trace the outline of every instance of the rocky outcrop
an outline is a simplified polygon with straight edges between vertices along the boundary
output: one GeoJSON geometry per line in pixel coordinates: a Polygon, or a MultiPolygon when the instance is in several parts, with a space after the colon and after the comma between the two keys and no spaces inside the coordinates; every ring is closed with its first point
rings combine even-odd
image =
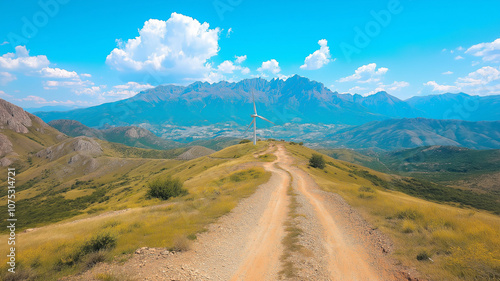
{"type": "Polygon", "coordinates": [[[93,139],[86,137],[77,137],[77,138],[66,140],[61,143],[47,148],[37,153],[36,156],[42,158],[53,160],[57,159],[65,155],[69,154],[73,152],[77,152],[81,154],[93,156],[98,156],[102,154],[103,150],[99,143],[93,139]]]}
{"type": "Polygon", "coordinates": [[[200,146],[193,146],[188,150],[177,157],[177,159],[182,160],[190,160],[209,155],[215,152],[215,150],[200,146]]]}
{"type": "Polygon", "coordinates": [[[8,154],[9,153],[13,152],[12,144],[8,138],[8,137],[0,133],[0,158],[8,154]]]}
{"type": "Polygon", "coordinates": [[[49,126],[39,118],[25,111],[21,108],[2,99],[0,99],[0,129],[8,129],[12,130],[17,133],[22,133],[24,134],[29,132],[28,128],[33,126],[36,122],[42,127],[49,126]]]}

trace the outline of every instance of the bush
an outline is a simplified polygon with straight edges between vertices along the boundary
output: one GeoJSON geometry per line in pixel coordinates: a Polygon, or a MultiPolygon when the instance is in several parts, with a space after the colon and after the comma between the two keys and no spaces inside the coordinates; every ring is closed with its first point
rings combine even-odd
{"type": "Polygon", "coordinates": [[[248,139],[244,139],[240,141],[239,144],[242,144],[252,142],[248,139]]]}
{"type": "Polygon", "coordinates": [[[81,249],[80,254],[85,255],[90,253],[99,252],[99,251],[114,248],[116,245],[116,238],[110,234],[108,233],[103,233],[105,234],[100,234],[88,241],[83,245],[81,249]]]}
{"type": "Polygon", "coordinates": [[[85,260],[84,263],[84,267],[86,270],[91,268],[101,262],[104,262],[106,258],[105,252],[103,251],[97,251],[99,252],[94,252],[87,255],[85,260]]]}
{"type": "Polygon", "coordinates": [[[318,168],[323,169],[325,168],[325,160],[324,160],[322,155],[316,154],[312,154],[311,158],[309,160],[309,165],[314,168],[318,168]]]}
{"type": "Polygon", "coordinates": [[[172,197],[175,197],[187,194],[187,190],[183,189],[183,183],[177,178],[166,177],[168,178],[156,179],[149,183],[148,184],[149,190],[148,194],[152,197],[160,198],[161,199],[166,200],[172,197]]]}
{"type": "Polygon", "coordinates": [[[172,248],[171,249],[172,251],[181,252],[189,251],[191,248],[191,244],[192,242],[186,237],[185,237],[181,236],[183,237],[178,237],[174,240],[174,244],[172,248]]]}
{"type": "Polygon", "coordinates": [[[430,257],[428,253],[424,251],[420,253],[419,253],[416,258],[416,259],[420,261],[429,260],[430,257]]]}

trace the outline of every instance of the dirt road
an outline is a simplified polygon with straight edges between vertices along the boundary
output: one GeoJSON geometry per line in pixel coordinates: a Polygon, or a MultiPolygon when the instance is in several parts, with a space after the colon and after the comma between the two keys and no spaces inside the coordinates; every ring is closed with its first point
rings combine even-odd
{"type": "Polygon", "coordinates": [[[200,234],[192,250],[187,252],[174,254],[166,252],[162,249],[142,249],[124,264],[100,264],[83,275],[75,276],[73,280],[93,280],[97,273],[109,272],[138,280],[249,280],[253,281],[274,280],[396,280],[394,268],[383,252],[382,238],[338,195],[321,191],[309,175],[294,165],[296,160],[287,152],[284,146],[269,147],[268,153],[273,152],[277,157],[276,161],[263,164],[264,168],[272,173],[270,180],[264,184],[251,196],[241,201],[233,211],[210,226],[208,232],[200,234]],[[290,204],[292,194],[298,205],[296,215],[292,217],[295,229],[299,231],[294,252],[286,247],[292,247],[283,240],[290,230],[290,204]],[[287,272],[284,267],[285,259],[295,270],[287,272]],[[289,187],[295,191],[290,194],[289,187]]]}

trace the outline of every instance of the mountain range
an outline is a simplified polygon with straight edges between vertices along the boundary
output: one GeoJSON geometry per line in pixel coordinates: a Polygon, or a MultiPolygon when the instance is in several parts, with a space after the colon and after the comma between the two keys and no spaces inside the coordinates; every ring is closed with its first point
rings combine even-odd
{"type": "Polygon", "coordinates": [[[84,135],[138,147],[161,149],[179,147],[178,143],[171,141],[188,142],[202,139],[225,138],[236,139],[245,137],[242,132],[250,119],[248,114],[253,111],[251,99],[255,98],[258,113],[273,121],[277,126],[258,122],[259,137],[304,141],[316,147],[374,148],[384,150],[394,150],[429,145],[445,145],[462,146],[475,149],[500,149],[499,125],[500,113],[497,109],[500,102],[500,96],[473,96],[463,93],[413,97],[406,100],[401,100],[382,91],[366,97],[356,94],[342,94],[331,91],[319,82],[296,75],[285,80],[275,79],[269,81],[260,78],[248,79],[233,83],[223,81],[218,83],[196,82],[188,86],[164,85],[143,91],[130,98],[97,106],[60,112],[36,112],[35,114],[70,136],[84,135]],[[129,136],[134,132],[142,136],[141,140],[129,136]],[[74,121],[53,121],[63,119],[74,121]]]}
{"type": "Polygon", "coordinates": [[[90,127],[125,126],[147,123],[153,125],[201,126],[232,121],[242,126],[249,123],[248,115],[252,112],[252,92],[255,97],[258,112],[279,125],[287,123],[313,123],[359,125],[372,121],[379,121],[394,118],[413,118],[418,117],[438,119],[457,119],[471,121],[489,121],[500,120],[500,113],[495,109],[500,101],[500,96],[490,96],[486,97],[472,96],[463,93],[432,96],[416,97],[403,101],[382,91],[366,97],[360,95],[342,94],[330,90],[321,83],[296,75],[285,80],[275,79],[268,81],[261,78],[247,79],[233,83],[223,81],[218,83],[196,82],[188,86],[164,85],[143,91],[128,99],[87,108],[60,112],[39,112],[35,114],[47,122],[58,119],[76,120],[90,127]]]}

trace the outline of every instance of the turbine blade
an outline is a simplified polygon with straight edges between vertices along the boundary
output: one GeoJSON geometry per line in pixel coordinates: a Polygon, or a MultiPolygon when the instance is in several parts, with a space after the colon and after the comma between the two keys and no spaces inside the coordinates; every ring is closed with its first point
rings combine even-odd
{"type": "Polygon", "coordinates": [[[254,93],[252,89],[252,96],[253,100],[254,112],[256,116],[257,114],[257,112],[256,107],[254,93]]]}
{"type": "Polygon", "coordinates": [[[275,125],[276,125],[276,124],[269,120],[261,116],[257,115],[257,117],[262,119],[266,121],[275,125]]]}
{"type": "Polygon", "coordinates": [[[246,129],[244,133],[245,134],[255,121],[255,117],[246,129]]]}

